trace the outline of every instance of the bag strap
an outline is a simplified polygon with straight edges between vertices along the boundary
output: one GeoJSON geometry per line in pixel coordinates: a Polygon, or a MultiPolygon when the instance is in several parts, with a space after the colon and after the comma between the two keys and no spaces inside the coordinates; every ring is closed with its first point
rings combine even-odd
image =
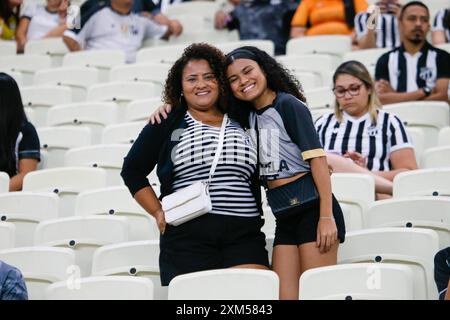
{"type": "Polygon", "coordinates": [[[216,169],[217,165],[219,161],[220,155],[222,151],[224,142],[225,131],[227,123],[228,118],[228,114],[224,114],[224,115],[220,131],[218,144],[213,162],[209,173],[208,184],[211,183],[212,178],[216,169]]]}

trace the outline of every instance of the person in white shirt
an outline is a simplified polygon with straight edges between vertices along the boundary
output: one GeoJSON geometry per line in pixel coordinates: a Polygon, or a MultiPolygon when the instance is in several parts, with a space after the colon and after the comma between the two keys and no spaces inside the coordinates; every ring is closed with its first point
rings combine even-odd
{"type": "Polygon", "coordinates": [[[133,0],[111,0],[110,5],[106,6],[88,18],[80,30],[74,29],[64,31],[63,39],[70,51],[104,49],[122,49],[126,54],[126,62],[131,63],[135,61],[136,52],[142,45],[143,41],[147,38],[168,38],[172,33],[166,25],[160,25],[147,18],[131,12],[133,4],[133,0]]]}
{"type": "Polygon", "coordinates": [[[35,3],[28,5],[22,13],[20,19],[16,34],[16,39],[18,48],[18,52],[23,52],[26,41],[51,37],[61,37],[66,29],[67,0],[47,0],[46,5],[35,3]]]}

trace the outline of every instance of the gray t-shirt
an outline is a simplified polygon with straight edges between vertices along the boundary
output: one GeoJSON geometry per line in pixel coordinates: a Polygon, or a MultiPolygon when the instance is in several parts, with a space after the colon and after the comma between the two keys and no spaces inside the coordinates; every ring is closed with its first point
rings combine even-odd
{"type": "Polygon", "coordinates": [[[259,135],[259,155],[260,175],[269,180],[273,180],[291,177],[302,172],[310,172],[310,166],[307,160],[317,157],[326,156],[322,147],[309,110],[305,104],[295,97],[287,93],[279,92],[272,105],[267,106],[250,114],[250,128],[256,128],[256,121],[257,123],[259,135]]]}

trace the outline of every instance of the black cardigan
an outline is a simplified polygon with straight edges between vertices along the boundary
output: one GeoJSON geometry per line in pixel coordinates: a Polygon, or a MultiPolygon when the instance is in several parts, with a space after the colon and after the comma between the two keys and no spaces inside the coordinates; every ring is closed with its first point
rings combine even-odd
{"type": "MultiPolygon", "coordinates": [[[[150,185],[147,177],[157,164],[157,175],[161,184],[161,194],[160,199],[165,196],[172,193],[173,175],[173,164],[171,156],[172,150],[178,143],[183,129],[187,128],[187,124],[184,118],[187,109],[180,109],[172,112],[168,115],[168,118],[163,120],[161,124],[147,124],[143,129],[124,160],[121,175],[126,185],[133,196],[141,189],[150,185]],[[175,140],[171,141],[173,135],[175,140]]],[[[258,169],[252,174],[250,187],[260,213],[262,215],[261,192],[258,174],[258,169]]]]}

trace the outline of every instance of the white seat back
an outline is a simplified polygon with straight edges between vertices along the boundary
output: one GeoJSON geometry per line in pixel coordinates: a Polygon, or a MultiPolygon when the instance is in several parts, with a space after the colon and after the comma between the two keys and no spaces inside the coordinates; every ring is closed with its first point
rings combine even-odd
{"type": "Polygon", "coordinates": [[[356,264],[347,264],[316,268],[305,271],[300,278],[300,290],[299,294],[300,300],[352,300],[356,299],[361,300],[410,300],[414,298],[413,281],[413,273],[409,266],[398,264],[383,264],[360,263],[356,264]]]}
{"type": "Polygon", "coordinates": [[[59,199],[57,195],[53,193],[42,193],[21,191],[23,192],[13,192],[2,194],[0,194],[0,220],[10,222],[16,226],[15,235],[15,247],[33,246],[34,242],[34,236],[36,227],[40,222],[46,220],[58,218],[58,209],[59,199]]]}
{"type": "Polygon", "coordinates": [[[51,285],[46,289],[45,296],[45,300],[153,300],[153,285],[151,281],[143,278],[129,277],[110,277],[90,277],[81,279],[71,288],[68,287],[66,282],[59,282],[51,285]]]}
{"type": "Polygon", "coordinates": [[[107,176],[105,170],[98,168],[68,167],[62,168],[48,169],[31,172],[26,175],[23,182],[23,191],[32,191],[53,192],[59,195],[60,200],[59,217],[65,217],[72,216],[74,212],[74,203],[76,195],[83,191],[91,189],[106,187],[106,180],[107,176]]]}
{"type": "Polygon", "coordinates": [[[340,245],[338,252],[338,263],[359,263],[363,262],[386,263],[395,263],[406,264],[410,266],[414,274],[414,299],[437,299],[437,289],[434,280],[434,255],[438,252],[439,244],[439,239],[437,233],[433,230],[413,228],[381,228],[362,230],[347,233],[346,238],[344,243],[340,245]]]}
{"type": "Polygon", "coordinates": [[[76,258],[76,264],[80,269],[81,274],[83,277],[90,274],[92,265],[92,257],[95,250],[103,245],[128,241],[128,236],[129,228],[127,219],[123,217],[97,216],[90,216],[88,217],[79,217],[63,218],[41,222],[36,229],[35,245],[40,245],[70,248],[74,250],[76,258]]]}
{"type": "Polygon", "coordinates": [[[16,226],[12,223],[8,222],[4,222],[0,220],[0,250],[2,250],[12,248],[15,246],[15,232],[16,226]]]}
{"type": "Polygon", "coordinates": [[[65,166],[84,166],[96,168],[103,168],[107,174],[107,186],[119,185],[123,185],[123,181],[120,175],[120,172],[122,168],[124,158],[127,154],[131,146],[130,144],[106,144],[104,145],[96,145],[83,147],[73,148],[66,152],[64,162],[65,166]]]}
{"type": "Polygon", "coordinates": [[[235,269],[221,269],[197,272],[181,275],[174,278],[169,284],[168,299],[171,300],[278,300],[279,294],[279,280],[277,275],[273,271],[265,270],[243,269],[235,269]]]}
{"type": "Polygon", "coordinates": [[[366,214],[368,228],[391,227],[413,227],[431,229],[437,232],[439,236],[439,248],[441,249],[450,246],[450,199],[443,197],[408,197],[404,198],[377,201],[370,207],[366,214]]]}
{"type": "Polygon", "coordinates": [[[150,240],[146,241],[137,241],[104,246],[96,250],[93,257],[92,272],[92,276],[104,276],[119,275],[143,277],[152,280],[154,287],[155,299],[167,300],[168,288],[161,286],[159,267],[159,240],[150,240]]]}
{"type": "Polygon", "coordinates": [[[130,241],[141,240],[154,240],[159,239],[159,230],[153,217],[148,213],[134,200],[129,191],[125,186],[118,186],[88,191],[80,193],[76,199],[75,210],[75,214],[79,216],[100,215],[110,215],[127,217],[130,225],[130,232],[129,237],[130,241]]]}
{"type": "Polygon", "coordinates": [[[22,272],[27,287],[28,297],[31,300],[40,300],[44,298],[44,290],[51,284],[60,281],[64,281],[72,277],[79,277],[75,263],[75,254],[72,249],[64,248],[58,248],[39,246],[27,247],[0,251],[0,260],[16,267],[22,272]]]}
{"type": "Polygon", "coordinates": [[[375,183],[373,177],[364,174],[344,173],[334,173],[331,175],[332,189],[333,193],[338,201],[345,206],[344,215],[346,230],[349,231],[363,229],[365,225],[364,217],[364,213],[375,200],[375,183]]]}

